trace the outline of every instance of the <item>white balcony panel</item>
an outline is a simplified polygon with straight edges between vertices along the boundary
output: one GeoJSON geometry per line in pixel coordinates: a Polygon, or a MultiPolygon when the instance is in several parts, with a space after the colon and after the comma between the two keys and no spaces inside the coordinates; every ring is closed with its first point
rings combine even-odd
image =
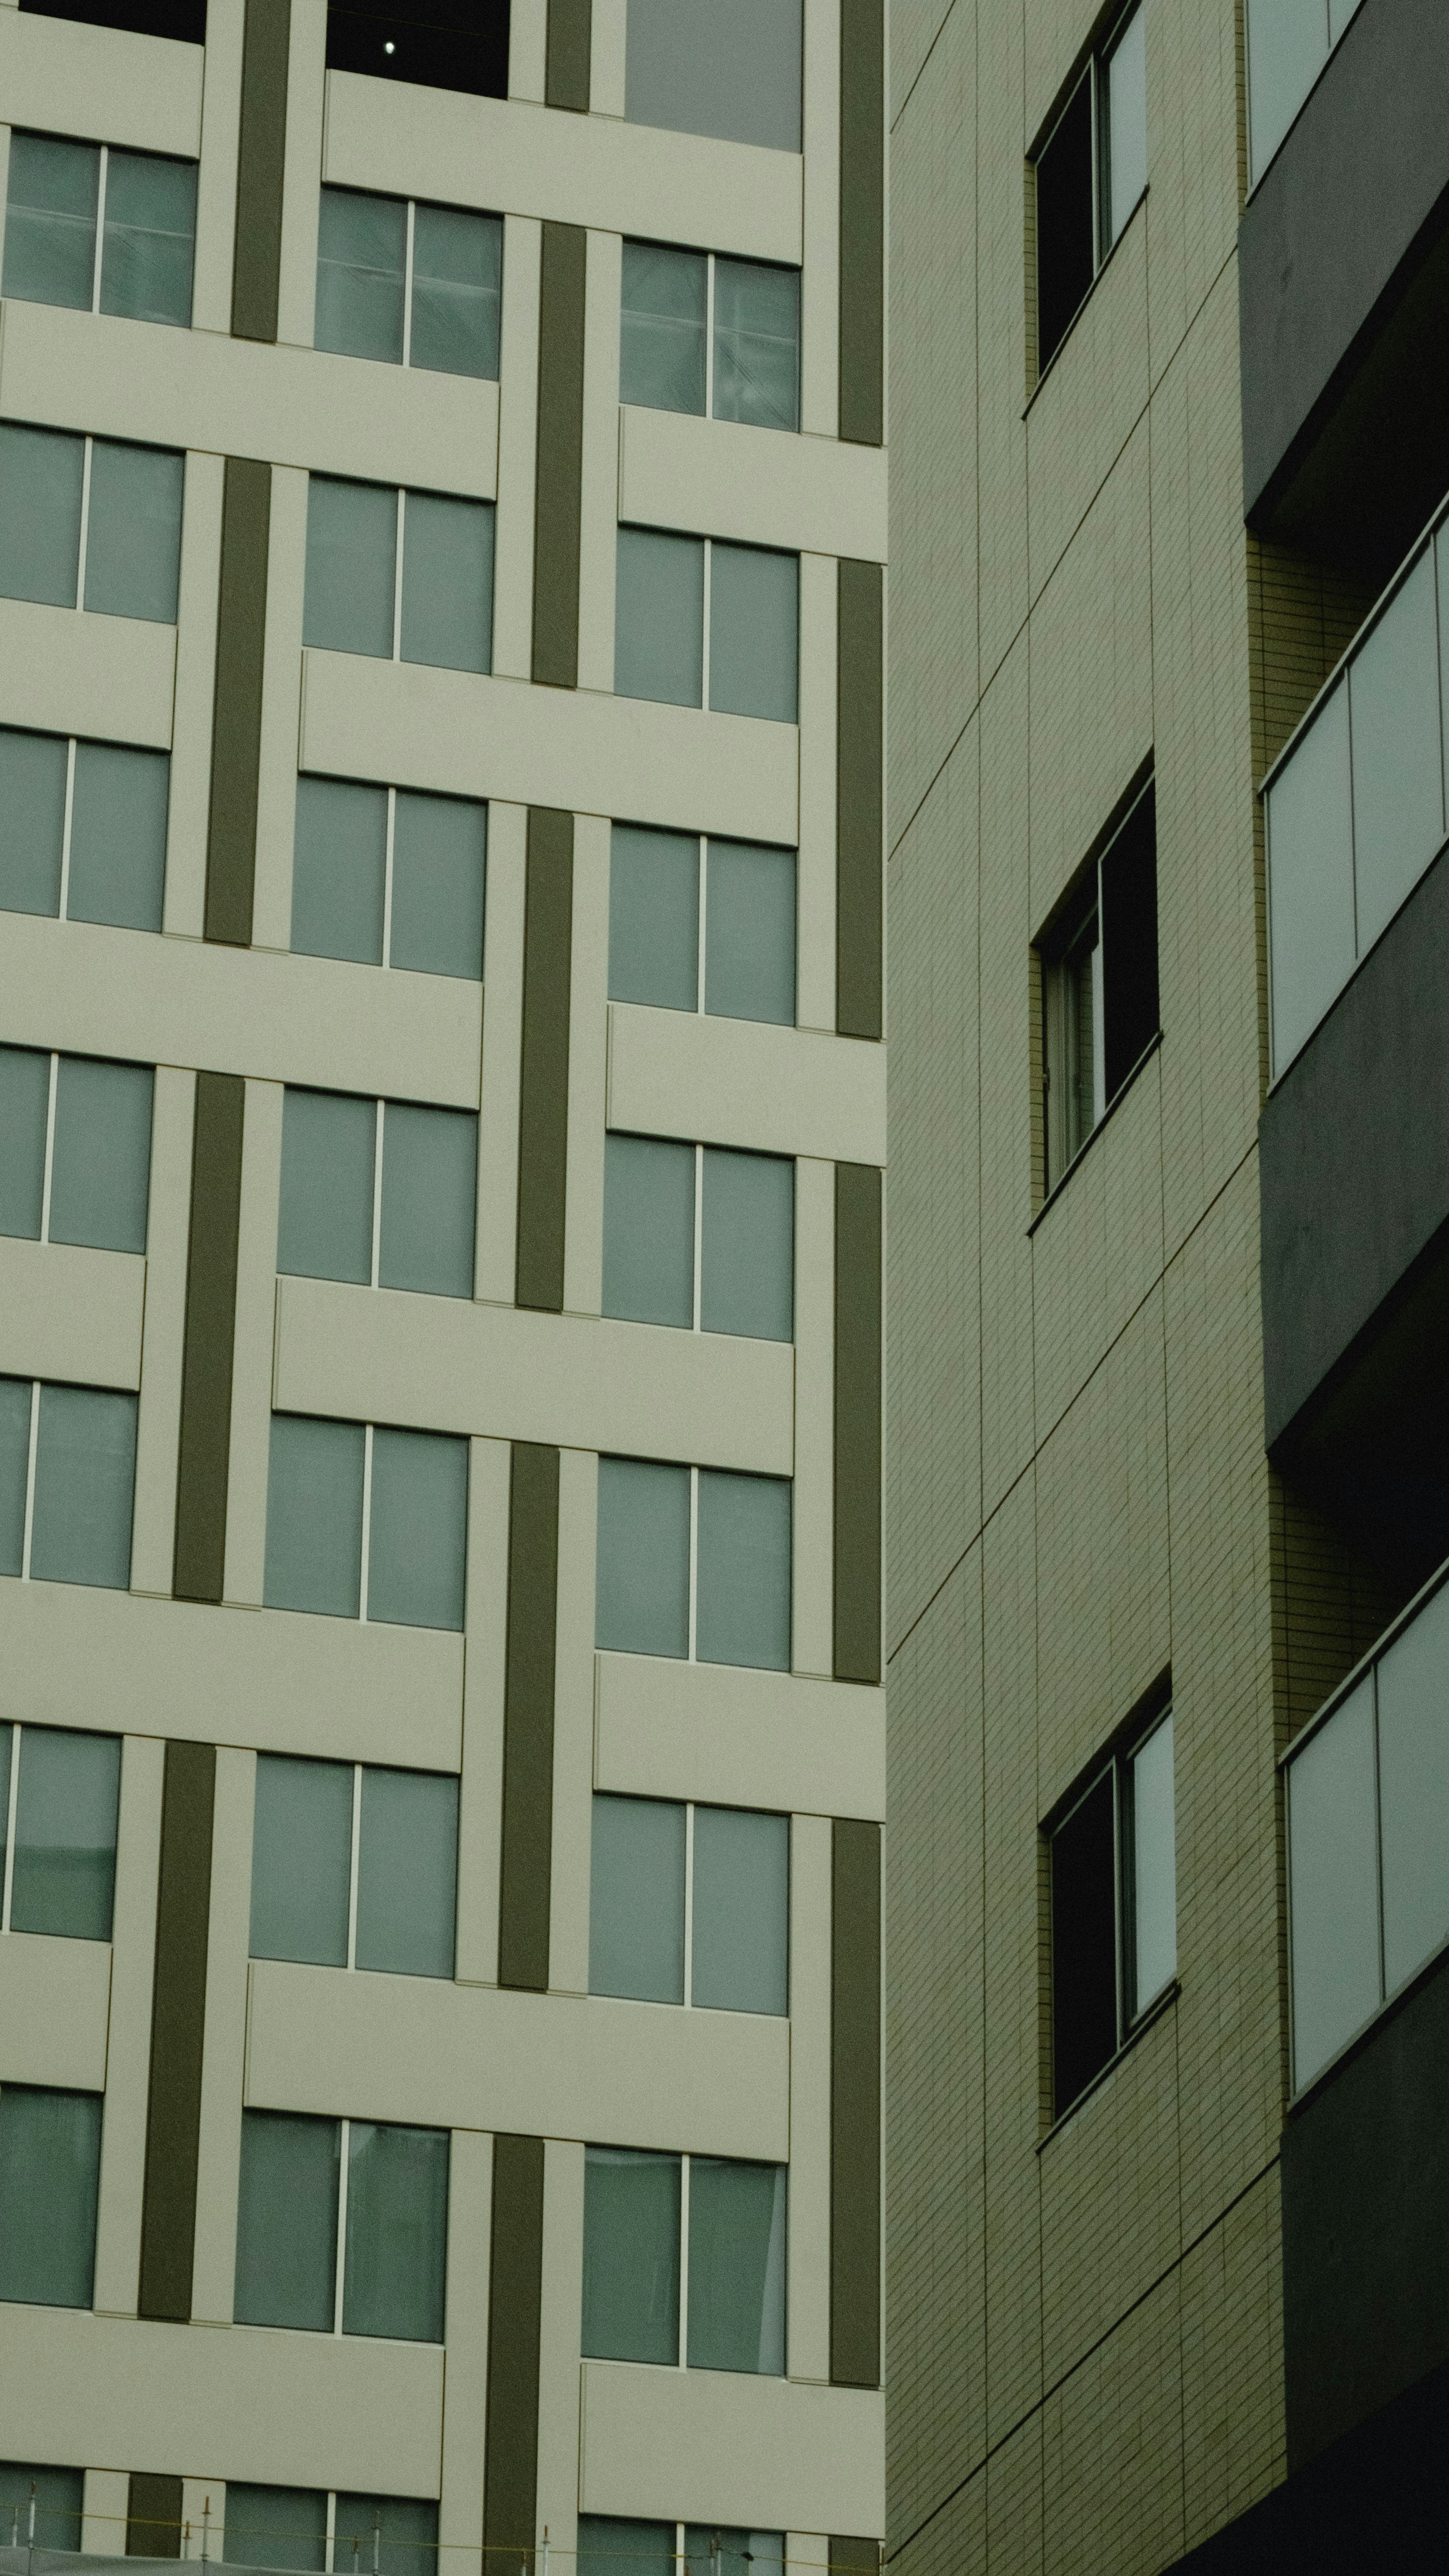
{"type": "Polygon", "coordinates": [[[580,2508],[588,2513],[770,2529],[879,2533],[884,2529],[884,2403],[876,2392],[733,2374],[588,2361],[583,2363],[580,2508]]]}

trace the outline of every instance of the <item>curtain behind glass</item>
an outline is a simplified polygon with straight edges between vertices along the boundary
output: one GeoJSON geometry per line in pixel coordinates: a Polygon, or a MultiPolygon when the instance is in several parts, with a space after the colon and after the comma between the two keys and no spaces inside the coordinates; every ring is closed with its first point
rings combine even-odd
{"type": "Polygon", "coordinates": [[[473,1293],[479,1120],[475,1113],[388,1102],[384,1122],[379,1278],[381,1287],[468,1298],[473,1293]]]}
{"type": "Polygon", "coordinates": [[[609,958],[609,998],[690,1012],[698,1008],[699,961],[698,952],[699,844],[695,837],[615,823],[611,832],[609,958]]]}
{"type": "Polygon", "coordinates": [[[379,2576],[438,2576],[438,2506],[432,2501],[341,2493],[336,2496],[332,2564],[335,2576],[371,2576],[375,2566],[379,2576]]]}
{"type": "Polygon", "coordinates": [[[371,1281],[375,1179],[376,1104],[369,1099],[289,1087],[285,1090],[277,1253],[278,1272],[364,1284],[371,1281]]]}
{"type": "Polygon", "coordinates": [[[0,595],[72,608],[77,605],[84,442],[82,437],[0,424],[0,595]]]}
{"type": "Polygon", "coordinates": [[[459,1783],[452,1777],[368,1766],[362,1775],[355,1965],[360,1969],[451,1978],[454,1968],[459,1783]]]}
{"type": "Polygon", "coordinates": [[[28,1726],[22,1730],[11,1919],[13,1930],[103,1941],[111,1939],[121,1747],[116,1737],[28,1726]]]}
{"type": "Polygon", "coordinates": [[[694,1819],[692,2001],[696,2006],[783,2015],[788,2011],[789,1909],[789,1820],[786,1816],[699,1806],[694,1819]]]}
{"type": "Polygon", "coordinates": [[[31,1382],[0,1377],[0,1574],[19,1576],[23,1570],[23,1545],[32,1399],[31,1382]]]}
{"type": "Polygon", "coordinates": [[[67,749],[64,739],[0,728],[0,908],[53,917],[58,916],[62,865],[67,749]]]}
{"type": "Polygon", "coordinates": [[[103,2102],[99,2095],[6,2085],[0,2088],[0,2300],[88,2309],[91,2304],[103,2102]]]}
{"type": "Polygon", "coordinates": [[[162,924],[170,779],[169,757],[163,753],[82,741],[76,749],[67,904],[69,919],[157,932],[162,924]]]}
{"type": "Polygon", "coordinates": [[[674,1802],[596,1794],[592,1802],[589,1990],[593,1993],[676,2004],[684,2000],[685,1808],[674,1802]]]}
{"type": "Polygon", "coordinates": [[[96,146],[16,132],[10,146],[2,296],[89,311],[93,299],[99,156],[96,146]]]}
{"type": "Polygon", "coordinates": [[[373,1444],[367,1616],[369,1620],[461,1631],[465,1620],[468,1444],[463,1438],[377,1427],[373,1444]]]}
{"type": "Polygon", "coordinates": [[[599,1461],[596,1593],[596,1647],[621,1651],[683,1657],[689,1652],[690,1477],[688,1468],[606,1457],[599,1461]]]}
{"type": "Polygon", "coordinates": [[[40,1394],[30,1572],[35,1579],[127,1589],[129,1585],[137,1404],[134,1395],[46,1384],[40,1394]]]}
{"type": "Polygon", "coordinates": [[[785,2367],[785,2168],[697,2157],[690,2158],[688,2318],[688,2364],[693,2367],[782,2375],[785,2367]]]}
{"type": "Polygon", "coordinates": [[[258,1756],[256,1772],[249,1955],[339,1967],[346,1966],[350,1891],[353,1788],[352,1765],[264,1754],[258,1756]]]}
{"type": "Polygon", "coordinates": [[[57,1070],[49,1229],[51,1241],[139,1253],[146,1250],[154,1077],[150,1068],[62,1055],[57,1070]]]}
{"type": "Polygon", "coordinates": [[[378,965],[383,962],[387,819],[386,789],[304,775],[298,778],[294,842],[291,941],[292,951],[378,965]]]}
{"type": "Polygon", "coordinates": [[[415,207],[410,362],[415,368],[497,380],[499,369],[503,229],[500,219],[464,210],[419,204],[415,207]]]}
{"type": "Polygon", "coordinates": [[[695,1223],[695,1151],[692,1145],[610,1132],[605,1139],[602,1314],[689,1329],[694,1317],[695,1223]]]}
{"type": "Polygon", "coordinates": [[[799,427],[800,271],[719,257],[715,265],[714,367],[713,410],[717,419],[793,431],[799,427]]]}
{"type": "Polygon", "coordinates": [[[703,1330],[789,1342],[793,1337],[794,1212],[795,1172],[793,1160],[707,1147],[704,1153],[701,1259],[701,1323],[703,1330]]]}
{"type": "Polygon", "coordinates": [[[705,1010],[711,1014],[793,1026],[796,1018],[796,855],[791,850],[713,839],[708,843],[706,917],[705,1010]]]}
{"type": "Polygon", "coordinates": [[[394,632],[397,492],[391,488],[313,475],[309,484],[303,641],[305,645],[384,658],[392,657],[394,632]]]}
{"type": "Polygon", "coordinates": [[[486,871],[486,804],[401,791],[396,795],[390,964],[396,968],[478,981],[482,977],[486,871]]]}
{"type": "Polygon", "coordinates": [[[696,1652],[699,1661],[788,1670],[791,1646],[791,1488],[789,1480],[703,1470],[699,1475],[696,1652]]]}
{"type": "Polygon", "coordinates": [[[674,2365],[678,2358],[679,2267],[681,2170],[678,2156],[622,2149],[588,2147],[585,2170],[582,2347],[584,2356],[674,2365]]]}
{"type": "Polygon", "coordinates": [[[403,355],[404,281],[407,214],[405,201],[324,186],[320,199],[314,347],[387,362],[400,363],[403,355]]]}
{"type": "Polygon", "coordinates": [[[175,625],[177,610],[184,460],[179,453],[97,439],[93,442],[87,524],[84,605],[89,611],[175,625]]]}
{"type": "Polygon", "coordinates": [[[410,491],[406,497],[401,615],[400,657],[403,661],[486,674],[491,668],[494,519],[493,504],[410,491]]]}
{"type": "Polygon", "coordinates": [[[243,2111],[242,2124],[234,2317],[237,2322],[331,2332],[334,2325],[340,2134],[338,2121],[285,2114],[243,2111]]]}
{"type": "Polygon", "coordinates": [[[623,244],[619,398],[622,403],[702,415],[705,408],[706,356],[707,260],[703,254],[627,240],[623,244]]]}
{"type": "Polygon", "coordinates": [[[225,2495],[224,2561],[248,2566],[303,2571],[321,2571],[325,2565],[327,2498],[324,2492],[259,2486],[227,2480],[225,2495]]]}
{"type": "Polygon", "coordinates": [[[0,1047],[0,1234],[38,1241],[42,1221],[45,1147],[49,1099],[50,1059],[39,1051],[0,1047]]]}
{"type": "Polygon", "coordinates": [[[193,261],[196,219],[197,164],[111,148],[108,158],[99,310],[103,313],[186,327],[191,319],[193,261]]]}
{"type": "Polygon", "coordinates": [[[443,2342],[448,2202],[449,2135],[447,2131],[353,2121],[350,2128],[343,2321],[344,2333],[435,2343],[443,2342]]]}

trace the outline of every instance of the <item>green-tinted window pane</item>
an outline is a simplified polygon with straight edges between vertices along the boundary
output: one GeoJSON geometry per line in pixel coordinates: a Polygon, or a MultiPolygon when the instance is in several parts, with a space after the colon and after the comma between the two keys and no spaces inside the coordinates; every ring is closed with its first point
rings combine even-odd
{"type": "Polygon", "coordinates": [[[249,1954],[343,1968],[347,1957],[354,1774],[352,1765],[262,1754],[256,1764],[249,1954]]]}
{"type": "Polygon", "coordinates": [[[6,424],[0,427],[0,595],[74,608],[77,598],[84,441],[82,437],[6,424]]]}
{"type": "Polygon", "coordinates": [[[711,839],[707,859],[705,1003],[708,1013],[793,1026],[796,1015],[796,857],[792,851],[711,839]]]}
{"type": "Polygon", "coordinates": [[[11,1919],[13,1930],[106,1941],[111,1938],[121,1743],[115,1737],[28,1726],[22,1731],[11,1919]]]}
{"type": "Polygon", "coordinates": [[[701,1271],[701,1322],[704,1330],[785,1341],[793,1337],[794,1205],[795,1174],[792,1160],[711,1148],[704,1152],[701,1271]]]}
{"type": "Polygon", "coordinates": [[[716,543],[711,553],[710,670],[709,705],[714,710],[793,723],[797,717],[798,667],[798,556],[753,547],[716,543]]]}
{"type": "Polygon", "coordinates": [[[468,1443],[461,1438],[380,1427],[374,1431],[373,1445],[367,1617],[372,1621],[461,1631],[464,1624],[467,1520],[468,1443]]]}
{"type": "Polygon", "coordinates": [[[785,2535],[781,2532],[750,2531],[734,2528],[687,2526],[685,2538],[685,2562],[682,2576],[785,2576],[785,2535]]]}
{"type": "Polygon", "coordinates": [[[39,1240],[42,1214],[46,1130],[51,1060],[43,1052],[0,1047],[0,1234],[39,1240]]]}
{"type": "Polygon", "coordinates": [[[333,2559],[334,2576],[371,2576],[375,2567],[379,2576],[438,2576],[438,2505],[432,2501],[340,2493],[336,2496],[333,2559]]]}
{"type": "Polygon", "coordinates": [[[393,652],[397,494],[394,489],[312,475],[309,487],[303,641],[305,645],[390,659],[393,652]]]}
{"type": "Polygon", "coordinates": [[[634,527],[620,527],[617,546],[615,691],[632,697],[698,707],[702,700],[704,547],[700,539],[634,527]]]}
{"type": "Polygon", "coordinates": [[[680,1657],[688,1653],[690,1477],[688,1468],[605,1456],[599,1462],[596,1611],[596,1646],[606,1649],[680,1657]]]}
{"type": "Polygon", "coordinates": [[[176,621],[184,473],[184,457],[168,451],[96,439],[92,451],[83,605],[90,611],[173,625],[176,621]]]}
{"type": "Polygon", "coordinates": [[[386,789],[302,775],[298,780],[294,845],[291,944],[295,952],[382,965],[387,821],[386,789]]]}
{"type": "Polygon", "coordinates": [[[382,1287],[471,1298],[473,1290],[478,1124],[475,1114],[392,1102],[385,1106],[379,1280],[382,1287]]]}
{"type": "Polygon", "coordinates": [[[797,270],[717,258],[715,276],[714,374],[713,405],[715,418],[792,431],[799,427],[800,274],[797,270]]]}
{"type": "Polygon", "coordinates": [[[781,1670],[789,1669],[791,1640],[791,1488],[788,1480],[701,1470],[698,1503],[697,1654],[699,1660],[781,1670]]]}
{"type": "Polygon", "coordinates": [[[40,1395],[30,1572],[35,1579],[126,1589],[129,1585],[136,1426],[135,1395],[46,1384],[40,1395]]]}
{"type": "Polygon", "coordinates": [[[372,1100],[290,1088],[285,1091],[277,1260],[279,1272],[365,1284],[371,1281],[375,1174],[376,1105],[372,1100]]]}
{"type": "Polygon", "coordinates": [[[335,2120],[248,2111],[242,2117],[234,2319],[238,2322],[331,2332],[334,2322],[335,2278],[340,2132],[335,2120]]]}
{"type": "Polygon", "coordinates": [[[611,836],[609,960],[609,998],[690,1012],[698,1007],[699,966],[698,951],[699,842],[695,837],[615,823],[611,836]]]}
{"type": "Polygon", "coordinates": [[[91,2306],[103,2101],[97,2095],[8,2085],[0,2086],[0,2300],[86,2309],[91,2306]]]}
{"type": "Polygon", "coordinates": [[[491,504],[410,491],[406,496],[400,654],[403,661],[480,673],[491,669],[494,512],[491,504]]]}
{"type": "Polygon", "coordinates": [[[224,2561],[245,2566],[300,2571],[320,2571],[325,2567],[327,2498],[324,2492],[259,2486],[228,2480],[225,2489],[224,2561]]]}
{"type": "Polygon", "coordinates": [[[197,164],[119,150],[109,152],[105,199],[100,304],[101,312],[163,324],[190,325],[193,259],[196,219],[197,164]]]}
{"type": "Polygon", "coordinates": [[[75,2552],[80,2551],[83,2496],[82,2470],[0,2461],[0,2545],[27,2546],[30,2537],[32,2493],[34,2504],[33,2536],[36,2547],[75,2552]]]}
{"type": "Polygon", "coordinates": [[[410,362],[414,367],[490,379],[498,377],[503,226],[498,218],[455,209],[418,205],[415,210],[410,362]]]}
{"type": "MultiPolygon", "coordinates": [[[[15,1730],[10,1724],[0,1724],[0,1871],[3,1871],[8,1832],[10,1768],[15,1748],[15,1730]]],[[[12,1382],[0,1379],[0,1404],[6,1390],[12,1382]]],[[[9,1572],[10,1568],[0,1561],[0,1571],[9,1572]]]]}
{"type": "Polygon", "coordinates": [[[319,349],[400,364],[403,344],[406,205],[401,200],[327,187],[321,190],[314,344],[319,349]]]}
{"type": "Polygon", "coordinates": [[[0,909],[55,917],[59,910],[63,840],[67,747],[64,739],[0,728],[0,909]]]}
{"type": "Polygon", "coordinates": [[[788,2011],[789,1902],[789,1819],[781,1815],[699,1806],[694,1819],[692,2001],[696,2006],[781,2015],[788,2011]]]}
{"type": "Polygon", "coordinates": [[[396,796],[390,962],[393,967],[479,981],[483,971],[487,807],[483,804],[401,791],[396,796]]]}
{"type": "Polygon", "coordinates": [[[82,742],[76,750],[67,905],[68,918],[151,931],[162,927],[169,797],[169,757],[164,753],[82,742]]]}
{"type": "Polygon", "coordinates": [[[626,240],[623,247],[620,362],[620,399],[623,403],[702,415],[705,410],[707,262],[703,254],[626,240]]]}
{"type": "Polygon", "coordinates": [[[687,1328],[693,1323],[695,1190],[695,1149],[688,1144],[610,1133],[606,1138],[602,1310],[605,1315],[687,1328]]]}
{"type": "Polygon", "coordinates": [[[50,1240],[138,1253],[146,1249],[154,1075],[150,1068],[62,1055],[58,1063],[49,1224],[50,1240]]]}
{"type": "Polygon", "coordinates": [[[586,2150],[584,2220],[582,2351],[585,2356],[672,2365],[678,2360],[680,2164],[677,2156],[592,2146],[586,2150]]]}
{"type": "Polygon", "coordinates": [[[691,2367],[782,2375],[785,2367],[785,2172],[783,2168],[693,2156],[690,2169],[688,2312],[688,2362],[691,2367]]]}
{"type": "Polygon", "coordinates": [[[675,2528],[674,2524],[580,2515],[577,2528],[576,2576],[674,2576],[675,2528]]]}
{"type": "Polygon", "coordinates": [[[685,1808],[671,1801],[595,1795],[593,1799],[590,1898],[590,1992],[676,2004],[684,2000],[685,1808]]]}
{"type": "Polygon", "coordinates": [[[345,2333],[435,2343],[443,2341],[447,2234],[449,2139],[448,2131],[353,2122],[350,2127],[343,2325],[345,2333]]]}
{"type": "Polygon", "coordinates": [[[2,295],[89,311],[93,296],[99,153],[95,146],[17,132],[10,147],[2,295]]]}
{"type": "Polygon", "coordinates": [[[0,1575],[19,1576],[23,1569],[23,1544],[32,1398],[31,1382],[0,1376],[0,1575]]]}
{"type": "Polygon", "coordinates": [[[274,1413],[271,1430],[264,1599],[267,1605],[353,1618],[359,1615],[364,1451],[364,1426],[274,1413]]]}
{"type": "Polygon", "coordinates": [[[451,1978],[454,1962],[459,1783],[453,1777],[369,1767],[363,1771],[355,1963],[360,1969],[451,1978]]]}
{"type": "Polygon", "coordinates": [[[626,54],[626,115],[631,121],[797,153],[801,150],[802,0],[628,0],[626,54]]]}

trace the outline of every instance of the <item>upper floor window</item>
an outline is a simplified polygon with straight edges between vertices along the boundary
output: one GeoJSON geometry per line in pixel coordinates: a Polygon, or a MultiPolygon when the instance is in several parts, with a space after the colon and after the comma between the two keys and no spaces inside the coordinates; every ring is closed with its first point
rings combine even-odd
{"type": "Polygon", "coordinates": [[[7,297],[165,324],[190,325],[198,166],[193,162],[17,132],[10,148],[3,274],[0,290],[7,297]]]}
{"type": "Polygon", "coordinates": [[[438,2576],[438,2505],[431,2500],[263,2486],[226,2480],[223,2560],[246,2567],[335,2572],[339,2576],[438,2576]]]}
{"type": "Polygon", "coordinates": [[[1133,1073],[1159,1032],[1155,812],[1153,788],[1149,783],[1041,939],[1046,1186],[1053,1190],[1133,1073]]]}
{"type": "Polygon", "coordinates": [[[316,348],[427,370],[491,379],[498,377],[502,263],[502,224],[499,217],[327,186],[321,192],[315,332],[316,348]]]}
{"type": "Polygon", "coordinates": [[[575,2576],[752,2576],[786,2576],[785,2535],[781,2532],[749,2531],[735,2527],[682,2525],[579,2515],[575,2576]]]}
{"type": "Polygon", "coordinates": [[[303,641],[311,647],[480,673],[491,669],[494,513],[492,503],[312,475],[309,488],[303,641]]]}
{"type": "Polygon", "coordinates": [[[92,2305],[103,2102],[99,2094],[8,2084],[0,2085],[0,2301],[85,2309],[92,2305]]]}
{"type": "Polygon", "coordinates": [[[328,0],[325,59],[328,68],[482,96],[506,97],[508,88],[510,0],[328,0]]]}
{"type": "Polygon", "coordinates": [[[799,270],[629,240],[623,246],[619,400],[631,404],[792,431],[799,428],[800,326],[800,275],[799,270]]]}
{"type": "Polygon", "coordinates": [[[605,1141],[603,1314],[709,1332],[785,1341],[793,1339],[794,1165],[784,1158],[609,1132],[605,1141]]]}
{"type": "Polygon", "coordinates": [[[1112,1756],[1050,1833],[1053,2113],[1059,2119],[1115,2055],[1144,2013],[1170,1985],[1176,1973],[1176,1905],[1173,1719],[1168,1708],[1127,1753],[1112,1756]]]}
{"type": "Polygon", "coordinates": [[[47,917],[158,931],[162,924],[171,761],[166,753],[0,727],[0,808],[6,823],[0,843],[0,908],[47,917]]]}
{"type": "Polygon", "coordinates": [[[137,1399],[132,1393],[0,1377],[0,1573],[28,1580],[77,1583],[124,1590],[129,1588],[134,1484],[137,1399]]]}
{"type": "Polygon", "coordinates": [[[796,554],[638,527],[620,526],[617,551],[615,691],[633,697],[795,724],[798,716],[799,558],[796,554]]]}
{"type": "Polygon", "coordinates": [[[0,425],[0,597],[174,625],[177,613],[184,457],[167,450],[12,424],[0,425]]]}
{"type": "Polygon", "coordinates": [[[487,808],[482,803],[303,774],[298,780],[294,841],[291,946],[296,952],[477,981],[483,970],[487,808]]]}
{"type": "Polygon", "coordinates": [[[593,1798],[590,1897],[590,1991],[595,1994],[783,2016],[789,2010],[789,1818],[782,1815],[598,1793],[593,1798]]]}
{"type": "Polygon", "coordinates": [[[786,2341],[786,2168],[738,2160],[589,2146],[585,2166],[582,2355],[660,2365],[784,2375],[786,2341]]]}
{"type": "Polygon", "coordinates": [[[1065,336],[1099,269],[1118,239],[1147,186],[1147,151],[1144,0],[1140,0],[1092,58],[1034,160],[1037,279],[1037,368],[1043,372],[1065,336]]]}
{"type": "Polygon", "coordinates": [[[234,2317],[240,2323],[430,2343],[443,2342],[450,2136],[447,2130],[248,2110],[242,2116],[234,2317]]]}
{"type": "Polygon", "coordinates": [[[271,1428],[264,1589],[266,1605],[372,1622],[461,1630],[465,1619],[468,1441],[442,1434],[274,1413],[271,1428]]]}
{"type": "Polygon", "coordinates": [[[19,0],[20,10],[116,30],[204,45],[207,27],[207,0],[19,0]]]}
{"type": "Polygon", "coordinates": [[[18,1724],[0,1727],[0,1930],[104,1941],[111,1939],[121,1750],[118,1737],[18,1724]]]}
{"type": "Polygon", "coordinates": [[[146,1250],[154,1078],[151,1068],[0,1047],[0,1234],[142,1254],[146,1250]]]}
{"type": "Polygon", "coordinates": [[[468,1298],[473,1292],[478,1120],[474,1113],[288,1087],[285,1093],[277,1267],[281,1273],[468,1298]]]}
{"type": "Polygon", "coordinates": [[[595,1644],[598,1648],[788,1671],[791,1651],[792,1493],[789,1479],[603,1456],[599,1463],[595,1644]]]}
{"type": "Polygon", "coordinates": [[[615,823],[611,838],[609,964],[609,998],[644,1005],[794,1026],[796,1015],[796,855],[795,851],[615,823]]]}
{"type": "Polygon", "coordinates": [[[626,115],[631,121],[794,152],[801,150],[802,0],[628,0],[626,54],[626,115]]]}
{"type": "Polygon", "coordinates": [[[454,1964],[458,1781],[453,1776],[264,1754],[258,1757],[254,1809],[250,1956],[350,1969],[451,1978],[454,1964]]]}

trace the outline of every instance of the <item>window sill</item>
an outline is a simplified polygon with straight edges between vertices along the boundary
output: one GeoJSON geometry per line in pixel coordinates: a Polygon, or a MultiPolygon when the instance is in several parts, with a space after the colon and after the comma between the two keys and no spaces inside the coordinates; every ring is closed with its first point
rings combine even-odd
{"type": "Polygon", "coordinates": [[[1031,1237],[1066,1189],[1099,1136],[1103,1133],[1121,1105],[1133,1088],[1141,1072],[1162,1045],[1162,1033],[1160,1029],[1149,1041],[1087,1137],[1074,1155],[1059,1179],[1053,1185],[1026,1228],[1027,1238],[1031,1237]]]}
{"type": "Polygon", "coordinates": [[[1149,190],[1145,187],[1110,248],[1097,267],[1090,285],[1081,299],[1050,358],[1040,372],[1021,413],[1023,421],[1028,418],[1043,387],[1048,381],[1073,337],[1083,314],[1093,299],[1100,283],[1114,262],[1121,245],[1133,228],[1139,211],[1146,201],[1149,190]]]}
{"type": "Polygon", "coordinates": [[[1107,2084],[1123,2061],[1179,2000],[1182,1980],[1175,1976],[1136,2022],[1127,2037],[1093,2079],[1051,2125],[1037,2143],[1036,2154],[1042,2154],[1078,2114],[1107,2084]]]}

